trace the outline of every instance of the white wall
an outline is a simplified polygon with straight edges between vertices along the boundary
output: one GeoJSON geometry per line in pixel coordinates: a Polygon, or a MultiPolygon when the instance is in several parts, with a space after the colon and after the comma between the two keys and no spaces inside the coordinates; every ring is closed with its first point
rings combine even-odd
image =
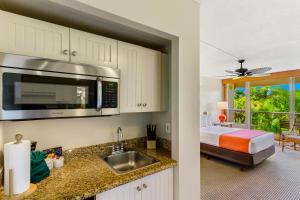
{"type": "Polygon", "coordinates": [[[161,113],[153,113],[152,116],[152,123],[157,125],[157,133],[159,137],[164,138],[170,140],[172,140],[172,133],[166,133],[165,128],[165,124],[167,123],[171,123],[171,112],[163,112],[161,113]]]}
{"type": "MultiPolygon", "coordinates": [[[[137,0],[125,0],[127,1],[112,0],[108,1],[104,0],[76,0],[83,4],[121,17],[172,35],[178,36],[178,40],[172,40],[172,123],[172,151],[173,157],[177,159],[179,167],[175,169],[175,199],[186,200],[200,200],[200,158],[199,153],[200,149],[199,138],[200,105],[199,66],[199,30],[200,22],[199,4],[193,0],[153,0],[149,1],[137,0]]],[[[86,8],[64,1],[66,6],[75,7],[86,12],[91,12],[91,8],[86,8]]],[[[62,4],[62,0],[51,0],[62,4]]]]}
{"type": "Polygon", "coordinates": [[[116,141],[116,131],[118,126],[122,127],[125,139],[129,139],[146,135],[146,124],[151,122],[151,114],[124,114],[117,116],[85,118],[63,119],[56,119],[12,122],[2,122],[4,134],[4,142],[13,141],[16,133],[20,133],[27,139],[38,142],[38,149],[45,149],[47,148],[61,146],[65,149],[86,146],[108,142],[116,141]]]}
{"type": "Polygon", "coordinates": [[[222,101],[223,99],[223,92],[222,81],[218,79],[211,77],[201,77],[200,82],[200,110],[202,114],[206,110],[211,116],[212,121],[218,121],[218,114],[219,116],[220,111],[217,106],[217,102],[222,101]]]}

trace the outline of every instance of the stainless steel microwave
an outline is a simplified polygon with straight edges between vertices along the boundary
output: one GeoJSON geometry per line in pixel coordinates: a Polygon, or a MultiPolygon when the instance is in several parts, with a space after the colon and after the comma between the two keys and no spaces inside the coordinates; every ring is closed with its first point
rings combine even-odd
{"type": "Polygon", "coordinates": [[[58,61],[25,56],[0,53],[0,95],[1,99],[0,104],[0,120],[21,120],[51,118],[76,117],[112,115],[116,115],[120,113],[119,102],[120,75],[119,70],[107,67],[89,65],[58,61]]]}

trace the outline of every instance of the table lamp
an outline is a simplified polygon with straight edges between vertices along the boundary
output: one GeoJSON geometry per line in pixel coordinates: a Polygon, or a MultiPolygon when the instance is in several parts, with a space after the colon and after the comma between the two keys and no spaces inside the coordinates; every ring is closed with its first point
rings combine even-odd
{"type": "Polygon", "coordinates": [[[220,123],[224,123],[226,120],[226,115],[224,114],[224,110],[227,109],[228,109],[228,102],[224,101],[222,101],[220,102],[217,103],[218,108],[222,111],[221,112],[219,116],[219,119],[220,123]]]}

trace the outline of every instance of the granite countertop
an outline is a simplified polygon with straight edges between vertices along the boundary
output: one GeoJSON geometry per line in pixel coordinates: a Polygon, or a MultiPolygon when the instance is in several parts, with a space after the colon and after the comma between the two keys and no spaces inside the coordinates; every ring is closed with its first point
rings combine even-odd
{"type": "Polygon", "coordinates": [[[122,175],[118,175],[109,168],[107,164],[103,161],[95,154],[74,158],[67,161],[62,169],[54,169],[49,177],[37,184],[37,190],[33,193],[27,196],[17,196],[10,198],[4,195],[3,188],[0,188],[0,199],[27,199],[34,200],[47,199],[51,200],[58,199],[84,199],[113,188],[165,169],[176,166],[176,162],[170,158],[170,152],[162,149],[152,150],[144,150],[138,149],[141,151],[161,161],[154,164],[122,175]]]}

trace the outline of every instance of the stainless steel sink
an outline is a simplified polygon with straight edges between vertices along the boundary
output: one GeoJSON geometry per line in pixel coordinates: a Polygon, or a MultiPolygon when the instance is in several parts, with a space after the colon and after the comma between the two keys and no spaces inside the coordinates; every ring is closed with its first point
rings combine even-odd
{"type": "Polygon", "coordinates": [[[116,173],[121,174],[129,172],[138,169],[142,167],[148,166],[153,164],[159,162],[159,161],[147,155],[137,151],[128,151],[124,152],[111,155],[105,157],[101,157],[116,173]]]}

